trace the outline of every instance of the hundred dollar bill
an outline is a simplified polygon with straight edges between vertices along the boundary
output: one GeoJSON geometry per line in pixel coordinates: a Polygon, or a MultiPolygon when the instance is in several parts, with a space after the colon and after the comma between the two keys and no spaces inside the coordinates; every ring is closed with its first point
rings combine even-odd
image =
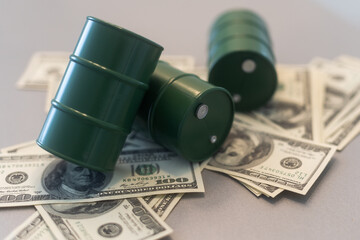
{"type": "Polygon", "coordinates": [[[90,202],[111,199],[119,199],[133,197],[140,197],[157,194],[191,192],[204,192],[204,188],[199,165],[185,160],[174,153],[164,149],[145,149],[141,150],[127,150],[123,151],[113,172],[99,172],[76,165],[58,158],[51,154],[45,155],[0,154],[0,207],[9,207],[53,203],[90,202]]]}
{"type": "Polygon", "coordinates": [[[91,203],[57,204],[41,205],[35,206],[57,239],[64,239],[69,240],[75,239],[79,240],[98,239],[120,239],[129,240],[146,239],[150,240],[154,239],[158,239],[168,235],[172,232],[172,229],[151,210],[142,199],[130,198],[129,199],[102,201],[91,203]]]}
{"type": "Polygon", "coordinates": [[[41,215],[37,212],[35,212],[19,226],[10,233],[4,240],[56,240],[56,239],[44,221],[41,215]]]}
{"type": "Polygon", "coordinates": [[[256,111],[254,113],[268,121],[272,125],[276,125],[297,137],[318,141],[321,141],[321,132],[319,126],[321,126],[319,109],[321,109],[320,100],[318,100],[316,95],[319,91],[321,85],[311,79],[311,73],[306,66],[277,65],[278,81],[278,87],[271,101],[263,107],[256,111]]]}
{"type": "Polygon", "coordinates": [[[323,73],[325,85],[325,96],[323,108],[323,113],[322,120],[324,128],[326,129],[340,120],[343,113],[346,112],[346,107],[352,105],[358,94],[360,89],[360,71],[356,71],[352,70],[348,67],[340,62],[332,61],[326,59],[320,58],[316,58],[311,61],[310,65],[313,69],[317,71],[321,71],[323,73]]]}
{"type": "Polygon", "coordinates": [[[53,73],[48,75],[48,80],[47,78],[48,85],[46,94],[45,105],[45,112],[47,112],[50,110],[51,104],[51,100],[55,97],[63,76],[63,74],[59,74],[59,72],[53,72],[53,73]]]}
{"type": "MultiPolygon", "coordinates": [[[[254,129],[265,129],[268,131],[274,131],[286,133],[287,132],[277,126],[267,122],[260,118],[256,115],[252,113],[242,114],[244,113],[236,113],[233,121],[254,129]]],[[[239,181],[243,185],[251,192],[258,197],[263,194],[269,197],[274,197],[281,193],[284,190],[277,187],[271,186],[267,184],[257,182],[249,180],[240,177],[229,175],[239,181]]]]}
{"type": "Polygon", "coordinates": [[[152,210],[163,220],[165,220],[175,207],[179,201],[180,201],[184,194],[182,193],[178,193],[180,194],[166,194],[159,196],[159,201],[156,202],[154,206],[152,206],[152,210]]]}
{"type": "Polygon", "coordinates": [[[14,145],[2,148],[0,151],[2,152],[0,153],[12,153],[31,154],[43,154],[48,155],[49,153],[37,145],[35,140],[31,140],[33,141],[30,141],[14,145]]]}
{"type": "Polygon", "coordinates": [[[232,177],[237,180],[245,186],[252,192],[257,196],[258,196],[258,193],[261,193],[267,196],[267,197],[271,197],[274,198],[282,192],[285,190],[278,187],[272,186],[271,185],[246,179],[236,176],[229,175],[232,177]]]}
{"type": "Polygon", "coordinates": [[[239,182],[252,193],[257,197],[261,197],[259,196],[263,195],[263,193],[257,190],[249,185],[248,185],[243,182],[239,182]]]}
{"type": "Polygon", "coordinates": [[[332,145],[335,145],[339,151],[343,150],[348,143],[360,133],[360,107],[359,105],[356,107],[351,111],[349,113],[343,120],[339,122],[337,128],[333,130],[330,134],[326,136],[326,142],[332,145]]]}
{"type": "Polygon", "coordinates": [[[305,195],[326,166],[331,159],[336,149],[335,147],[304,140],[264,131],[260,129],[254,130],[238,123],[234,122],[230,134],[218,153],[214,156],[206,167],[207,169],[217,171],[270,185],[301,194],[305,195]]]}
{"type": "Polygon", "coordinates": [[[337,57],[336,56],[335,61],[344,63],[345,64],[354,68],[359,68],[360,66],[360,59],[356,57],[348,55],[341,55],[337,57]]]}
{"type": "Polygon", "coordinates": [[[258,114],[257,114],[249,112],[247,113],[235,113],[234,117],[234,121],[252,128],[258,128],[265,129],[269,131],[274,131],[286,133],[286,130],[280,127],[272,122],[265,119],[258,114]]]}
{"type": "Polygon", "coordinates": [[[360,91],[359,91],[351,103],[343,107],[343,109],[339,114],[334,121],[330,123],[324,131],[324,138],[328,137],[328,136],[341,127],[341,126],[344,121],[348,121],[350,120],[349,118],[353,117],[354,111],[357,111],[357,109],[360,105],[360,91]]]}
{"type": "MultiPolygon", "coordinates": [[[[184,194],[183,193],[180,193],[176,194],[165,194],[157,195],[156,197],[157,201],[151,203],[152,208],[161,218],[161,219],[165,220],[169,214],[170,214],[177,204],[181,199],[184,194]]],[[[210,159],[203,161],[200,165],[201,172],[203,170],[210,160],[210,159]]]]}
{"type": "Polygon", "coordinates": [[[52,74],[57,74],[61,76],[64,74],[67,64],[69,60],[70,52],[35,52],[32,56],[25,71],[21,76],[17,83],[17,87],[22,89],[39,90],[47,90],[49,76],[50,78],[52,74]]]}
{"type": "Polygon", "coordinates": [[[149,207],[151,207],[155,205],[158,200],[159,202],[159,197],[163,195],[150,195],[152,196],[147,196],[143,197],[143,200],[147,203],[149,207]]]}

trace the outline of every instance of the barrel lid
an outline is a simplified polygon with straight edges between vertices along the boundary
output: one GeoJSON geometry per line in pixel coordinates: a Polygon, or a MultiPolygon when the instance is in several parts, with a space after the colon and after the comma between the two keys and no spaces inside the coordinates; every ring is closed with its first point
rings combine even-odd
{"type": "Polygon", "coordinates": [[[163,50],[163,47],[160,45],[146,38],[131,31],[124,28],[111,23],[109,23],[105,21],[92,16],[88,16],[86,20],[91,21],[99,23],[105,26],[113,29],[117,31],[121,31],[121,32],[138,39],[140,39],[143,41],[147,42],[147,43],[152,45],[163,50]]]}
{"type": "Polygon", "coordinates": [[[225,140],[230,130],[232,124],[234,113],[234,107],[230,93],[224,88],[214,86],[211,84],[200,79],[194,75],[184,75],[178,78],[165,88],[152,106],[149,123],[149,127],[152,137],[169,149],[173,150],[186,159],[190,161],[196,162],[204,160],[208,158],[217,151],[225,140]]]}
{"type": "Polygon", "coordinates": [[[244,24],[244,23],[252,25],[257,27],[261,29],[266,32],[267,32],[267,26],[265,21],[256,13],[250,10],[244,9],[237,9],[235,10],[230,10],[223,13],[217,17],[213,24],[211,28],[211,32],[215,29],[220,29],[227,25],[236,24],[244,24]]]}
{"type": "Polygon", "coordinates": [[[214,64],[212,66],[209,73],[209,82],[215,85],[220,86],[228,90],[232,95],[236,111],[247,111],[255,109],[265,104],[273,95],[277,86],[277,77],[275,68],[272,62],[267,58],[255,52],[247,51],[237,51],[225,55],[214,64]]]}
{"type": "Polygon", "coordinates": [[[228,92],[221,88],[215,87],[206,91],[200,95],[189,109],[179,127],[178,138],[178,148],[182,156],[191,161],[195,162],[204,160],[212,156],[221,146],[225,140],[232,126],[234,111],[232,100],[228,92]]]}

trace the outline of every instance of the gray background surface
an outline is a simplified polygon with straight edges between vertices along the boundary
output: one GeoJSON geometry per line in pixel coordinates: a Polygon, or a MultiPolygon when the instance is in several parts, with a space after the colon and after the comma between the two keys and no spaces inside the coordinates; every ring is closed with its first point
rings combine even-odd
{"type": "MultiPolygon", "coordinates": [[[[306,64],[315,56],[331,58],[344,54],[360,57],[360,16],[358,12],[360,1],[312,0],[293,1],[270,0],[222,1],[188,0],[175,1],[167,0],[97,1],[10,1],[0,0],[0,148],[37,138],[46,116],[44,109],[46,94],[40,91],[25,91],[16,89],[15,84],[26,66],[32,54],[37,51],[72,51],[88,14],[129,29],[164,46],[164,54],[185,54],[195,56],[197,66],[206,64],[208,35],[210,26],[216,17],[224,11],[233,8],[246,8],[256,11],[267,21],[274,45],[274,50],[278,63],[306,64]]],[[[274,199],[264,197],[256,198],[236,181],[224,175],[204,170],[203,175],[206,190],[205,194],[186,194],[166,221],[175,231],[168,239],[356,239],[360,239],[360,173],[360,137],[357,137],[343,152],[335,154],[333,160],[306,196],[286,192],[274,199]]],[[[0,209],[0,239],[4,238],[11,230],[21,223],[34,211],[32,207],[0,209]]]]}

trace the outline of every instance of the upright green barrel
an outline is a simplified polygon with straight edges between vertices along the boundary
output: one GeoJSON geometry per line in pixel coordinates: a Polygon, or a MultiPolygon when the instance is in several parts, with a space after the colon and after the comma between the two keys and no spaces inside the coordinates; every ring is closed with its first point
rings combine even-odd
{"type": "Polygon", "coordinates": [[[248,10],[233,10],[223,14],[217,18],[211,28],[209,40],[209,52],[208,56],[209,76],[209,82],[213,84],[227,89],[231,93],[235,106],[235,111],[249,111],[257,108],[263,105],[270,100],[276,90],[277,82],[277,76],[275,68],[275,57],[272,48],[272,43],[265,21],[257,14],[248,10]]]}
{"type": "Polygon", "coordinates": [[[147,39],[125,29],[108,23],[93,17],[88,17],[64,75],[56,95],[52,101],[50,110],[37,140],[38,145],[53,154],[71,162],[93,169],[101,171],[113,170],[126,138],[129,133],[137,112],[148,86],[149,79],[155,68],[163,48],[157,44],[147,39]]]}
{"type": "Polygon", "coordinates": [[[231,127],[234,115],[234,108],[231,96],[224,88],[214,86],[211,84],[202,80],[196,75],[185,73],[171,66],[167,62],[160,61],[151,77],[148,91],[145,95],[138,114],[138,124],[146,127],[151,136],[155,141],[171,150],[176,152],[189,161],[196,162],[204,160],[208,158],[217,151],[227,137],[231,127]]]}
{"type": "Polygon", "coordinates": [[[211,32],[215,32],[218,29],[220,29],[230,25],[242,25],[244,24],[253,26],[258,28],[265,32],[268,35],[268,31],[266,22],[256,13],[250,10],[246,9],[233,9],[235,10],[230,10],[224,13],[217,17],[217,18],[214,22],[211,28],[211,32]]]}

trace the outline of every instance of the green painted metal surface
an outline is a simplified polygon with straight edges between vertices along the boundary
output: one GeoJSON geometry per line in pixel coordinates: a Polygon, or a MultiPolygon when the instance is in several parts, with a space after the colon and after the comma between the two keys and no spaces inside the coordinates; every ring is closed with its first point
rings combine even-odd
{"type": "Polygon", "coordinates": [[[149,89],[144,98],[138,116],[139,119],[138,124],[146,126],[152,138],[156,141],[169,149],[174,151],[189,161],[197,162],[207,159],[218,150],[226,138],[230,130],[232,124],[234,113],[234,108],[231,96],[225,88],[217,87],[201,79],[195,75],[185,73],[171,66],[165,62],[160,61],[150,79],[149,89]]]}
{"type": "Polygon", "coordinates": [[[39,136],[36,142],[44,149],[64,159],[89,168],[101,171],[113,170],[126,138],[130,131],[143,97],[148,87],[149,79],[156,66],[163,48],[156,43],[120,27],[105,22],[93,17],[88,17],[77,44],[72,55],[65,73],[39,136]]]}
{"type": "Polygon", "coordinates": [[[272,48],[272,44],[264,21],[255,13],[245,10],[233,10],[222,15],[216,20],[211,29],[209,44],[208,64],[209,68],[209,82],[215,85],[226,88],[231,94],[234,102],[236,111],[249,111],[260,107],[270,100],[276,90],[277,82],[277,76],[275,66],[275,57],[272,48]]]}

